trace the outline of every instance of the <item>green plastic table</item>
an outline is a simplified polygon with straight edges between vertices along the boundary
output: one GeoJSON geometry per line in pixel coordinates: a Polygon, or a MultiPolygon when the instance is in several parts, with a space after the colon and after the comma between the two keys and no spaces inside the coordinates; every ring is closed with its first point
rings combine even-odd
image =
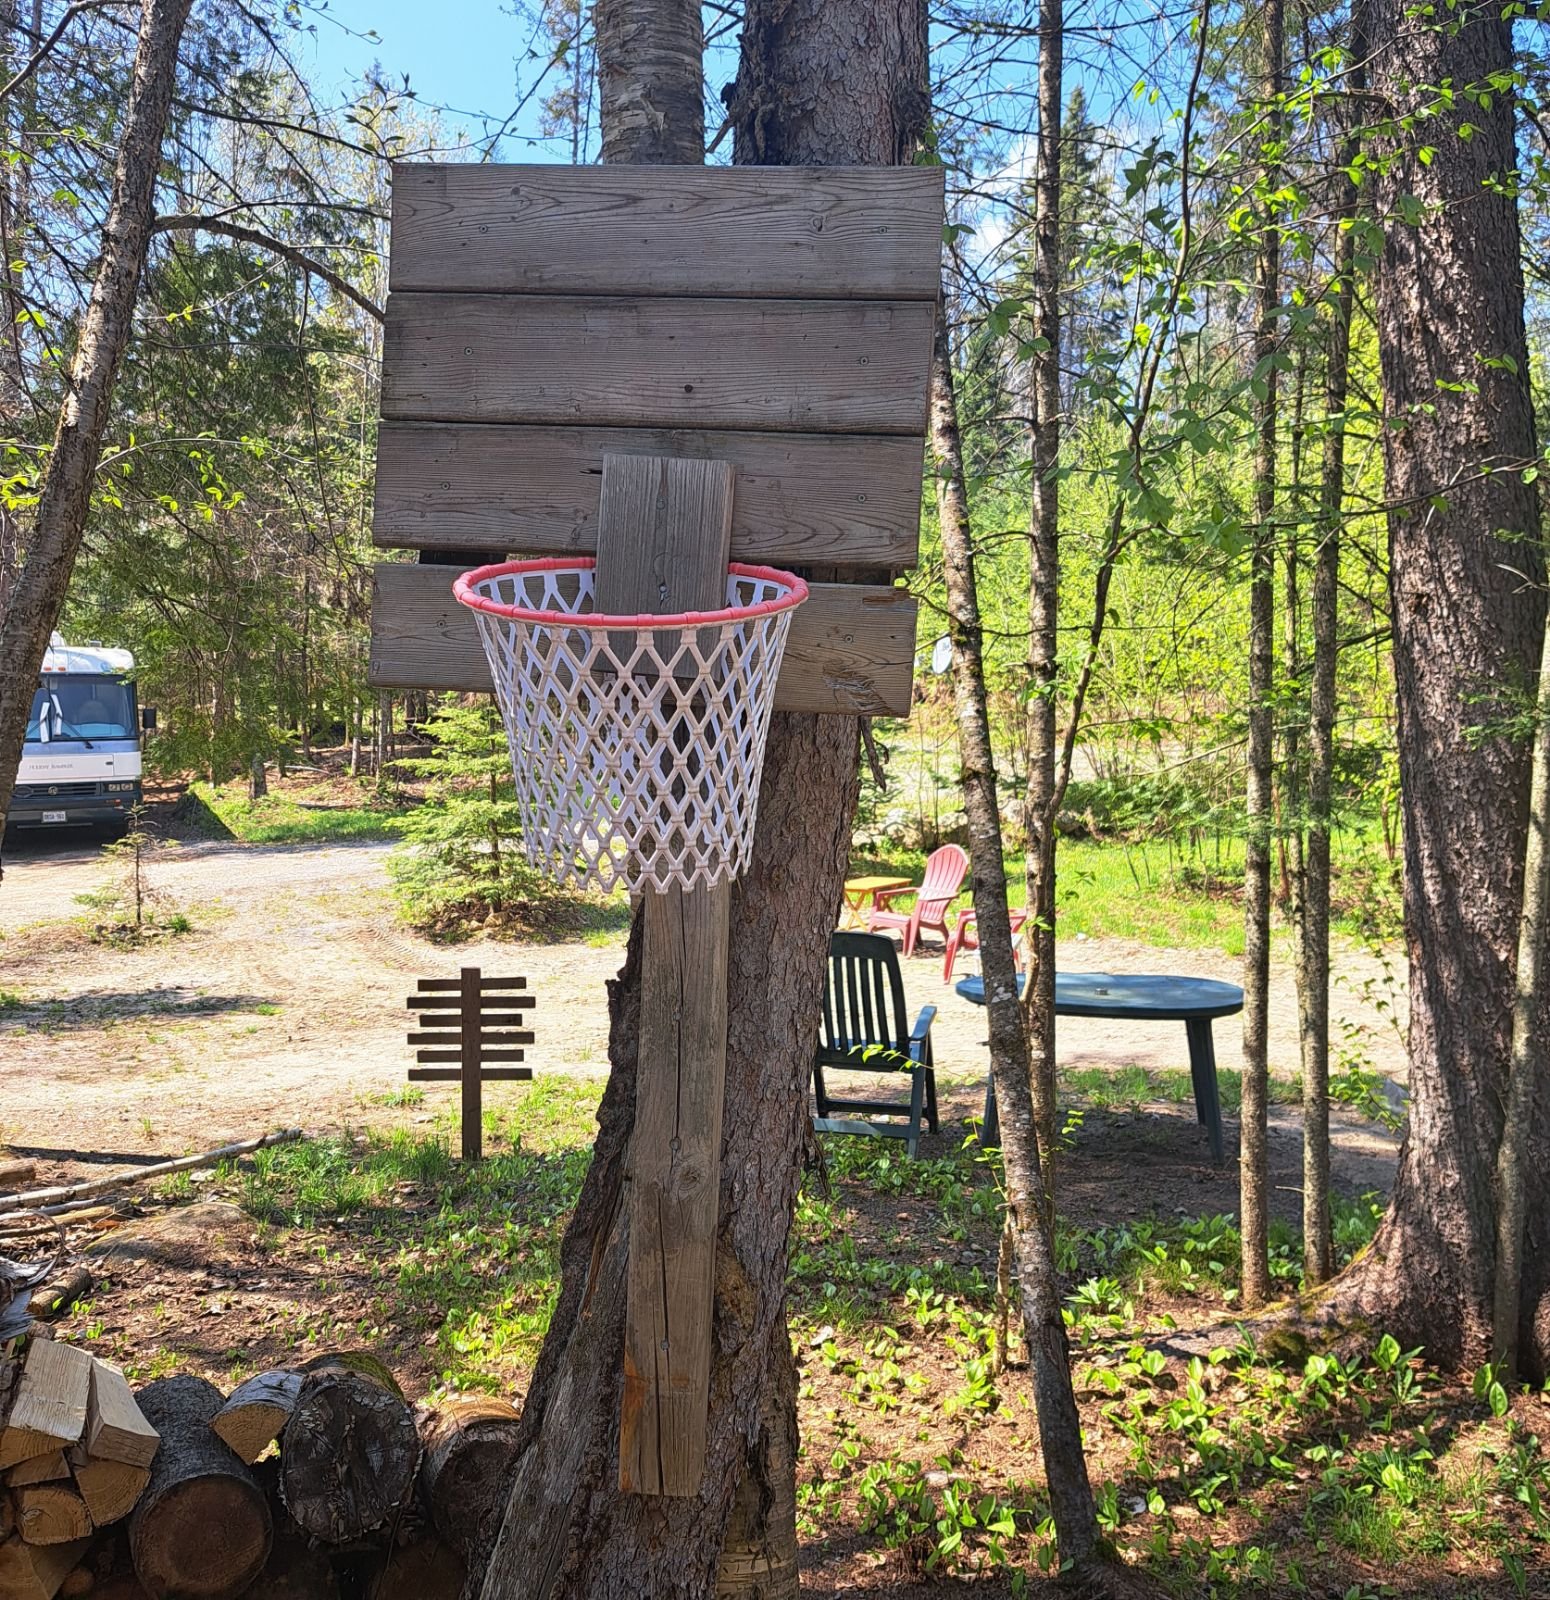
{"type": "MultiPolygon", "coordinates": [[[[1223,1139],[1212,1030],[1214,1019],[1242,1012],[1244,999],[1241,987],[1217,980],[1165,975],[1123,975],[1081,972],[1056,972],[1056,1016],[1185,1022],[1197,1119],[1208,1130],[1214,1162],[1222,1164],[1223,1139]]],[[[987,1086],[983,1141],[994,1144],[999,1130],[992,1083],[987,1086]]],[[[985,1004],[983,979],[976,976],[958,981],[956,992],[975,1004],[985,1004]]],[[[1018,974],[1019,993],[1024,985],[1024,974],[1018,974]]]]}

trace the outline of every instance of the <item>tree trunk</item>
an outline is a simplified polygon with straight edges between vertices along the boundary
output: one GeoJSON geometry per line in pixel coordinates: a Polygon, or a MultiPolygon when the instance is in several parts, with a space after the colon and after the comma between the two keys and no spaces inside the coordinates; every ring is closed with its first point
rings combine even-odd
{"type": "MultiPolygon", "coordinates": [[[[627,1225],[622,1193],[633,1116],[639,1016],[639,918],[632,929],[624,970],[610,987],[610,1072],[592,1164],[562,1248],[562,1289],[526,1401],[508,1509],[482,1583],[484,1600],[700,1599],[711,1592],[781,1600],[795,1596],[795,1375],[785,1317],[787,1238],[809,1132],[808,1079],[820,1017],[825,956],[846,869],[858,778],[858,723],[847,717],[775,714],[769,734],[752,862],[733,892],[729,934],[728,1045],[707,1459],[699,1495],[656,1499],[617,1491],[627,1225]]],[[[859,0],[753,0],[747,5],[739,77],[731,95],[738,162],[892,164],[908,161],[924,128],[927,105],[925,13],[915,0],[886,14],[859,0]]],[[[632,160],[699,160],[697,117],[667,131],[677,142],[665,151],[653,125],[609,145],[632,160]]],[[[619,7],[598,12],[599,77],[631,70],[618,51],[641,48],[631,34],[612,31],[619,7]]]]}
{"type": "Polygon", "coordinates": [[[939,315],[932,363],[931,424],[952,649],[952,679],[960,746],[960,774],[973,863],[973,889],[990,1034],[991,1072],[999,1112],[1008,1226],[1015,1244],[1023,1323],[1031,1357],[1040,1440],[1061,1559],[1079,1570],[1092,1560],[1098,1547],[1098,1530],[1074,1396],[1040,1159],[1023,1008],[1019,1006],[994,761],[984,679],[981,631],[969,512],[945,315],[939,315]]]}
{"type": "Polygon", "coordinates": [[[1024,1003],[1038,1136],[1052,1197],[1058,1128],[1055,1051],[1057,727],[1059,540],[1059,485],[1057,475],[1061,442],[1060,328],[1061,252],[1061,138],[1064,23],[1063,0],[1044,0],[1039,12],[1038,125],[1035,188],[1034,332],[1029,644],[1028,774],[1025,807],[1027,920],[1024,933],[1028,972],[1024,1003]]]}
{"type": "MultiPolygon", "coordinates": [[[[1325,429],[1321,470],[1318,530],[1311,601],[1313,644],[1310,687],[1306,841],[1301,901],[1300,945],[1304,1148],[1303,1177],[1303,1258],[1305,1283],[1314,1286],[1327,1280],[1334,1268],[1330,1195],[1329,1096],[1331,831],[1338,652],[1338,587],[1345,480],[1345,417],[1349,377],[1350,333],[1354,301],[1356,186],[1343,172],[1337,175],[1333,279],[1325,374],[1325,429]]],[[[1358,10],[1351,25],[1351,91],[1365,90],[1365,33],[1358,10]]],[[[1342,141],[1342,166],[1349,167],[1358,153],[1354,137],[1342,141]]]]}
{"type": "MultiPolygon", "coordinates": [[[[1538,452],[1529,392],[1519,228],[1513,195],[1494,180],[1515,165],[1512,97],[1499,95],[1426,120],[1427,164],[1410,144],[1395,152],[1377,191],[1389,219],[1376,303],[1384,393],[1394,662],[1404,823],[1404,898],[1410,981],[1410,1122],[1389,1211],[1370,1250],[1327,1291],[1329,1313],[1384,1328],[1447,1367],[1473,1366],[1490,1357],[1497,1248],[1494,1179],[1508,1081],[1531,749],[1501,725],[1515,698],[1534,682],[1544,613],[1537,491],[1518,471],[1538,452]],[[1402,195],[1428,208],[1416,227],[1391,216],[1402,195]]],[[[1435,83],[1476,84],[1513,69],[1511,26],[1493,7],[1466,7],[1444,29],[1417,25],[1401,0],[1376,0],[1370,13],[1374,84],[1396,119],[1431,99],[1435,83]]],[[[1550,1186],[1536,1185],[1526,1213],[1519,1331],[1521,1369],[1537,1381],[1550,1365],[1550,1186]]],[[[1529,1171],[1550,1171],[1550,1129],[1543,1095],[1526,1138],[1529,1171]]]]}
{"type": "Polygon", "coordinates": [[[1503,1133],[1496,1166],[1497,1258],[1493,1312],[1493,1358],[1508,1372],[1517,1371],[1525,1212],[1527,1203],[1530,1138],[1544,1093],[1545,1055],[1539,1032],[1546,992],[1547,933],[1550,929],[1550,716],[1550,632],[1544,632],[1537,690],[1531,788],[1515,981],[1510,1063],[1503,1133]]]}
{"type": "Polygon", "coordinates": [[[108,419],[115,376],[131,334],[133,313],[150,234],[156,176],[177,67],[178,51],[191,0],[144,0],[134,66],[99,263],[34,515],[25,559],[0,628],[0,817],[10,808],[28,713],[49,638],[57,623],[84,532],[93,480],[108,419]]]}
{"type": "MultiPolygon", "coordinates": [[[[1257,424],[1254,476],[1255,525],[1251,558],[1251,571],[1244,911],[1245,915],[1243,1065],[1240,1123],[1240,1212],[1243,1304],[1250,1309],[1269,1299],[1267,1154],[1269,954],[1270,936],[1273,727],[1271,703],[1274,661],[1274,526],[1277,474],[1277,375],[1270,359],[1276,354],[1281,242],[1271,211],[1276,163],[1270,162],[1263,176],[1265,195],[1256,273],[1257,326],[1254,346],[1257,424]]],[[[1279,137],[1284,23],[1282,0],[1268,0],[1262,15],[1262,67],[1267,107],[1265,142],[1274,147],[1279,137]]]]}
{"type": "Polygon", "coordinates": [[[602,162],[648,165],[701,163],[704,153],[703,87],[703,33],[700,7],[685,0],[596,0],[594,11],[602,138],[602,162]]]}

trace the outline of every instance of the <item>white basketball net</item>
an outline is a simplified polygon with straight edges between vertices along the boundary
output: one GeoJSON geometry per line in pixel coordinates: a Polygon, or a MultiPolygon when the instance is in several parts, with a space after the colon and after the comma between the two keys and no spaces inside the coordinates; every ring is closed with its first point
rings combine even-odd
{"type": "Polygon", "coordinates": [[[602,619],[593,612],[594,576],[590,561],[519,561],[470,573],[456,585],[459,600],[473,607],[488,658],[508,738],[528,860],[556,881],[608,891],[704,887],[740,875],[749,860],[771,706],[794,605],[805,598],[805,585],[786,573],[734,564],[728,571],[725,613],[696,614],[717,619],[694,627],[641,626],[641,618],[602,619]],[[783,610],[753,610],[772,602],[786,602],[783,610]]]}

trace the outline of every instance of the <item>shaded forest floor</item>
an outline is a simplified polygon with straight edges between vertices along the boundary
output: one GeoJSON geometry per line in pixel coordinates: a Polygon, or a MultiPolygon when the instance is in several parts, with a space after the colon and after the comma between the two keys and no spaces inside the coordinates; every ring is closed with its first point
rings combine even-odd
{"type": "MultiPolygon", "coordinates": [[[[1205,1364],[1162,1357],[1150,1345],[1169,1331],[1230,1320],[1236,1295],[1235,1174],[1212,1167],[1192,1116],[1166,1103],[1119,1109],[1072,1095],[1077,1120],[1062,1167],[1058,1249],[1093,1475],[1103,1517],[1118,1547],[1182,1595],[1544,1595],[1550,1542],[1550,1411],[1543,1396],[1509,1396],[1505,1415],[1466,1381],[1444,1380],[1380,1334],[1357,1360],[1276,1359],[1247,1342],[1205,1364]]],[[[550,1077],[529,1087],[501,1087],[485,1122],[491,1156],[473,1171],[450,1158],[454,1122],[339,1133],[165,1181],[92,1245],[99,1282],[59,1330],[143,1378],[181,1369],[229,1385],[264,1367],[330,1348],[373,1348],[418,1396],[451,1389],[523,1393],[555,1296],[559,1241],[585,1169],[600,1080],[550,1077]]],[[[1014,1330],[1004,1368],[996,1278],[998,1200],[993,1174],[968,1138],[977,1097],[967,1086],[946,1095],[943,1128],[912,1163],[883,1142],[825,1138],[825,1168],[806,1179],[793,1244],[790,1317],[801,1373],[799,1501],[805,1592],[826,1596],[1042,1593],[1051,1549],[1028,1376],[1014,1330]]],[[[1274,1258],[1278,1280],[1298,1281],[1295,1141],[1276,1141],[1274,1258]]],[[[1340,1174],[1337,1216],[1343,1258],[1370,1238],[1382,1196],[1340,1174]]]]}

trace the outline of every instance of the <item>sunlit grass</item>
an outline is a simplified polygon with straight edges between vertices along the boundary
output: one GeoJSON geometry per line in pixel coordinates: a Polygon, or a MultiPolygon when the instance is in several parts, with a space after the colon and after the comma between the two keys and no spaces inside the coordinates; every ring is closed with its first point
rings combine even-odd
{"type": "Polygon", "coordinates": [[[197,781],[189,785],[189,794],[206,808],[226,831],[241,842],[256,844],[328,843],[396,838],[401,811],[384,801],[379,803],[363,785],[358,803],[339,804],[336,786],[323,785],[272,793],[256,801],[250,799],[242,782],[216,786],[197,781]]]}
{"type": "MultiPolygon", "coordinates": [[[[1223,837],[1186,852],[1162,839],[1135,841],[1062,839],[1058,856],[1057,929],[1059,938],[1122,938],[1157,947],[1208,949],[1236,958],[1243,952],[1242,842],[1223,837]]],[[[1396,902],[1389,866],[1373,838],[1347,833],[1338,839],[1333,870],[1334,930],[1355,938],[1373,929],[1391,931],[1396,902]]],[[[890,873],[920,881],[928,852],[913,849],[873,850],[852,857],[850,875],[890,873]]],[[[1020,909],[1026,902],[1022,859],[1008,856],[1009,905],[1020,909]]],[[[973,904],[967,884],[950,914],[973,904]]],[[[1284,934],[1285,920],[1277,910],[1273,925],[1284,934]]]]}

